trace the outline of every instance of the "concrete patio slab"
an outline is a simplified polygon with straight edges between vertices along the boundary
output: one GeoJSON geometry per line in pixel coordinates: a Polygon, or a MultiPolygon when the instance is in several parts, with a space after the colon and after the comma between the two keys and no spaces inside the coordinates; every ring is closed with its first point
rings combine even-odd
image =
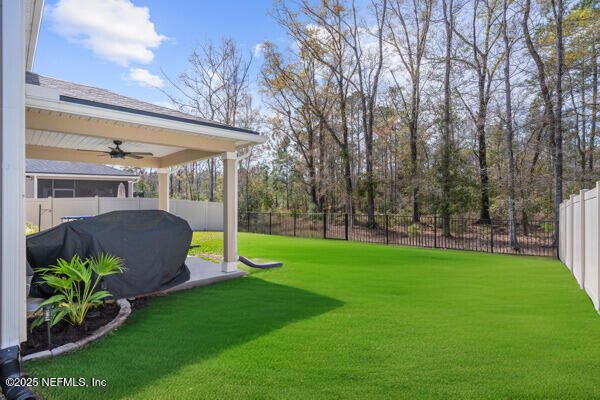
{"type": "Polygon", "coordinates": [[[190,271],[190,280],[167,290],[161,293],[168,293],[176,291],[189,289],[197,287],[206,286],[215,283],[237,278],[247,275],[247,272],[239,270],[228,272],[223,272],[221,269],[221,264],[195,257],[187,257],[186,264],[190,271]]]}

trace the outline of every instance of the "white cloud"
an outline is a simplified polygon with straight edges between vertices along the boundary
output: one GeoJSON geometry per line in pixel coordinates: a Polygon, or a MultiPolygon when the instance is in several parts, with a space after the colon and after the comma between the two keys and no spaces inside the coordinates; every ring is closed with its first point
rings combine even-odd
{"type": "Polygon", "coordinates": [[[140,68],[130,68],[127,78],[128,79],[135,82],[141,86],[146,87],[153,87],[162,88],[164,85],[164,83],[160,76],[152,74],[148,70],[140,68]]]}
{"type": "Polygon", "coordinates": [[[96,56],[127,67],[131,62],[148,63],[152,61],[154,56],[152,49],[157,48],[166,37],[157,33],[151,20],[148,7],[135,7],[130,0],[59,0],[55,6],[50,9],[49,14],[54,30],[63,36],[92,50],[96,56]]]}
{"type": "Polygon", "coordinates": [[[264,43],[259,43],[255,45],[253,49],[253,53],[255,58],[260,56],[263,52],[265,48],[265,47],[264,43]]]}

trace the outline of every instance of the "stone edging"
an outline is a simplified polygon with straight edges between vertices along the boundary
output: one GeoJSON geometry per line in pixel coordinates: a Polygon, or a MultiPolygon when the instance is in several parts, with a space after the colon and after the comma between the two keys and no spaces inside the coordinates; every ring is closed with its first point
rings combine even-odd
{"type": "Polygon", "coordinates": [[[109,323],[93,332],[90,336],[83,338],[76,342],[68,343],[52,349],[30,354],[22,357],[22,361],[26,361],[57,356],[61,354],[81,349],[87,345],[105,336],[112,331],[122,325],[131,313],[131,304],[125,299],[116,300],[120,308],[118,315],[109,323]]]}

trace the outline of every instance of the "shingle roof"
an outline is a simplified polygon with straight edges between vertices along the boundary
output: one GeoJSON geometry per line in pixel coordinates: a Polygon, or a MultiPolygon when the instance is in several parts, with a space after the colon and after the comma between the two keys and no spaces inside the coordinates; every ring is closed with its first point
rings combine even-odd
{"type": "Polygon", "coordinates": [[[258,132],[242,128],[235,127],[208,120],[203,118],[168,108],[145,102],[129,97],[118,94],[105,89],[83,85],[35,74],[30,72],[26,72],[26,83],[43,87],[53,88],[58,90],[60,100],[63,101],[94,106],[120,111],[128,112],[155,117],[207,126],[221,128],[258,135],[258,132]]]}
{"type": "Polygon", "coordinates": [[[77,162],[56,161],[32,159],[26,159],[26,173],[42,173],[49,174],[72,175],[87,175],[110,176],[137,177],[138,175],[131,172],[121,170],[100,164],[92,164],[77,162]]]}

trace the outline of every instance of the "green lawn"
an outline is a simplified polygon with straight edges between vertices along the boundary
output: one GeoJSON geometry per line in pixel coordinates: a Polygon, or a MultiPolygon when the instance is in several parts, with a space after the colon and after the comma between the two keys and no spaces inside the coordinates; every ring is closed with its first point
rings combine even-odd
{"type": "Polygon", "coordinates": [[[120,330],[78,353],[27,363],[24,368],[34,376],[89,377],[108,380],[106,388],[37,388],[37,392],[49,399],[226,399],[246,398],[345,399],[409,399],[600,398],[600,317],[564,266],[552,259],[424,249],[249,234],[240,234],[239,247],[241,255],[285,262],[284,268],[254,272],[247,277],[154,299],[151,306],[135,313],[120,330]]]}

